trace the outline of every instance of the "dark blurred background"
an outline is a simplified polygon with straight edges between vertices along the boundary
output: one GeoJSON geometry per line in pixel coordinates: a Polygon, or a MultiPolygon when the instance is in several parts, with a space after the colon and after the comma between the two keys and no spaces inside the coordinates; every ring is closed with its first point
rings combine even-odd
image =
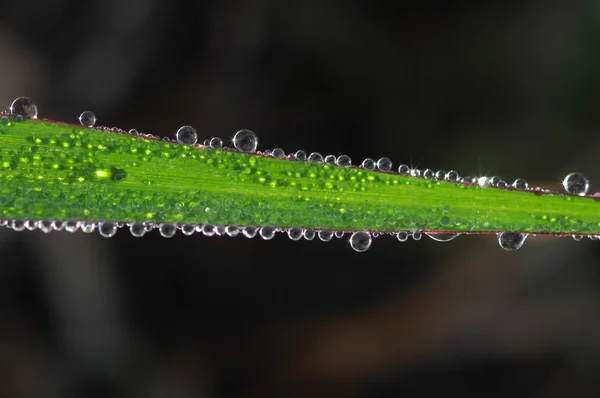
{"type": "MultiPolygon", "coordinates": [[[[472,397],[600,397],[600,271],[598,242],[532,236],[519,252],[503,252],[493,236],[463,236],[446,244],[427,239],[401,243],[390,237],[377,238],[367,253],[355,253],[344,239],[293,242],[280,233],[274,240],[180,235],[166,240],[155,231],[138,240],[123,229],[112,239],[81,233],[0,232],[0,397],[150,397],[217,397],[222,398],[295,397],[426,397],[444,394],[472,397]]],[[[195,126],[203,140],[217,135],[227,140],[240,128],[251,128],[260,136],[260,147],[350,155],[356,164],[366,157],[389,156],[394,162],[435,169],[454,169],[463,175],[500,175],[509,182],[518,177],[557,190],[562,177],[575,170],[586,174],[598,190],[600,141],[600,3],[596,1],[422,1],[413,3],[347,0],[241,0],[196,2],[180,0],[6,1],[0,8],[0,105],[7,106],[18,96],[27,95],[38,101],[41,117],[74,122],[83,110],[95,111],[99,124],[172,137],[183,123],[195,126]]]]}

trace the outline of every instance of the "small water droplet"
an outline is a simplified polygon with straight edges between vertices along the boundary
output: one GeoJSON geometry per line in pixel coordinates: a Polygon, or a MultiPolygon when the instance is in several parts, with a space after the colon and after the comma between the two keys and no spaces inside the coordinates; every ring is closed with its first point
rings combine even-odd
{"type": "Polygon", "coordinates": [[[176,139],[179,144],[187,145],[191,146],[196,144],[198,139],[198,135],[196,129],[190,126],[185,125],[179,128],[176,134],[176,139]]]}
{"type": "Polygon", "coordinates": [[[37,229],[37,223],[33,220],[26,220],[25,223],[25,228],[31,231],[37,229]]]}
{"type": "Polygon", "coordinates": [[[265,227],[261,227],[259,233],[261,237],[265,240],[269,240],[273,238],[274,237],[276,232],[276,228],[272,226],[263,226],[265,227]]]}
{"type": "Polygon", "coordinates": [[[115,223],[109,222],[103,222],[98,224],[98,231],[101,236],[108,238],[113,237],[117,232],[117,227],[115,223]]]}
{"type": "Polygon", "coordinates": [[[501,180],[502,179],[498,176],[493,176],[488,179],[488,185],[494,187],[496,187],[501,180]]]}
{"type": "Polygon", "coordinates": [[[316,234],[316,233],[314,230],[310,229],[306,229],[303,231],[303,235],[306,240],[312,240],[315,238],[316,234]]]}
{"type": "Polygon", "coordinates": [[[357,231],[352,234],[349,240],[351,246],[355,251],[359,252],[363,252],[369,249],[371,245],[372,241],[371,235],[365,231],[357,231]]]}
{"type": "Polygon", "coordinates": [[[410,167],[407,165],[403,164],[398,167],[398,173],[404,175],[409,175],[411,172],[410,167]]]}
{"type": "Polygon", "coordinates": [[[274,150],[273,148],[272,155],[273,157],[278,159],[282,159],[285,157],[285,153],[283,149],[281,148],[275,148],[274,150]]]}
{"type": "Polygon", "coordinates": [[[309,156],[308,159],[309,161],[317,163],[322,163],[323,161],[323,157],[320,153],[316,152],[312,152],[309,156]]]}
{"type": "Polygon", "coordinates": [[[401,242],[405,242],[408,240],[409,234],[408,232],[404,231],[399,231],[396,235],[397,239],[401,242]]]}
{"type": "Polygon", "coordinates": [[[421,170],[417,169],[414,169],[410,170],[410,175],[414,177],[420,177],[421,175],[421,170]]]}
{"type": "Polygon", "coordinates": [[[336,160],[336,164],[341,167],[347,167],[351,166],[351,158],[347,155],[340,155],[336,160]]]}
{"type": "Polygon", "coordinates": [[[480,187],[484,188],[489,186],[490,184],[490,180],[489,178],[485,176],[482,176],[477,178],[477,183],[480,187]]]}
{"type": "Polygon", "coordinates": [[[191,224],[185,224],[181,226],[181,231],[184,235],[189,236],[190,236],[196,232],[196,228],[195,225],[191,224]]]}
{"type": "Polygon", "coordinates": [[[79,119],[80,124],[86,127],[93,127],[96,123],[96,117],[94,113],[90,111],[85,111],[80,114],[79,119]]]}
{"type": "Polygon", "coordinates": [[[374,170],[377,164],[374,159],[370,158],[365,158],[361,164],[361,167],[367,170],[374,170]]]}
{"type": "Polygon", "coordinates": [[[67,221],[65,228],[66,231],[72,233],[76,232],[80,227],[80,222],[78,221],[67,221]]]}
{"type": "Polygon", "coordinates": [[[146,226],[144,223],[139,222],[135,222],[130,224],[130,232],[133,237],[143,237],[147,231],[146,226]]]}
{"type": "Polygon", "coordinates": [[[324,158],[324,162],[330,165],[335,165],[336,163],[336,157],[333,155],[328,155],[324,158]]]}
{"type": "Polygon", "coordinates": [[[512,184],[512,187],[517,190],[526,190],[528,189],[528,185],[527,181],[523,178],[516,178],[512,184]]]}
{"type": "Polygon", "coordinates": [[[38,222],[38,227],[42,232],[47,233],[51,232],[53,229],[53,225],[52,221],[48,220],[42,220],[38,222]]]}
{"type": "Polygon", "coordinates": [[[447,242],[452,240],[459,236],[461,234],[456,233],[444,234],[440,234],[426,233],[426,235],[430,237],[432,239],[439,242],[447,242]]]}
{"type": "Polygon", "coordinates": [[[52,228],[56,231],[61,231],[66,228],[67,223],[68,222],[56,220],[54,221],[52,221],[52,228]]]}
{"type": "Polygon", "coordinates": [[[504,249],[508,251],[514,251],[520,249],[525,241],[528,235],[522,233],[514,232],[504,232],[498,234],[498,241],[500,246],[504,249]]]}
{"type": "Polygon", "coordinates": [[[240,230],[238,226],[233,226],[229,225],[231,226],[226,226],[225,230],[226,234],[230,237],[234,237],[238,235],[240,231],[240,230]]]}
{"type": "Polygon", "coordinates": [[[81,230],[85,233],[93,233],[96,228],[96,224],[92,222],[82,222],[80,225],[81,230]]]}
{"type": "Polygon", "coordinates": [[[326,242],[330,241],[333,237],[333,232],[330,230],[321,230],[318,232],[318,236],[321,241],[326,242]]]}
{"type": "Polygon", "coordinates": [[[243,235],[248,238],[253,238],[256,236],[258,229],[257,227],[251,226],[245,226],[242,231],[243,235]]]}
{"type": "Polygon", "coordinates": [[[507,187],[507,183],[505,181],[501,180],[496,184],[496,186],[497,188],[502,189],[506,189],[507,187]]]}
{"type": "Polygon", "coordinates": [[[302,237],[302,229],[300,228],[290,228],[288,231],[288,236],[291,240],[296,241],[300,240],[302,237]]]}
{"type": "Polygon", "coordinates": [[[28,97],[17,97],[12,103],[10,107],[10,113],[14,116],[20,117],[24,119],[37,119],[38,113],[38,107],[35,101],[28,97]]]}
{"type": "Polygon", "coordinates": [[[425,169],[423,172],[423,178],[429,179],[433,179],[435,176],[435,174],[433,170],[429,169],[425,169]]]}
{"type": "Polygon", "coordinates": [[[134,135],[139,135],[139,133],[137,129],[130,129],[129,132],[129,134],[134,135]]]}
{"type": "Polygon", "coordinates": [[[438,170],[435,174],[435,178],[439,180],[444,180],[446,175],[446,172],[443,170],[438,170]]]}
{"type": "Polygon", "coordinates": [[[577,172],[573,172],[566,176],[563,181],[563,186],[566,192],[572,194],[576,195],[583,196],[587,193],[590,185],[589,180],[582,174],[577,172]]]}
{"type": "Polygon", "coordinates": [[[170,238],[176,235],[177,228],[176,224],[170,223],[166,223],[164,224],[160,224],[159,229],[160,235],[165,238],[170,238]]]}
{"type": "Polygon", "coordinates": [[[213,137],[209,142],[209,146],[213,149],[222,149],[223,147],[223,143],[221,138],[217,137],[213,137]]]}
{"type": "Polygon", "coordinates": [[[391,170],[392,168],[392,160],[386,157],[383,157],[379,159],[377,163],[377,167],[380,171],[387,172],[391,170]]]}
{"type": "Polygon", "coordinates": [[[303,150],[298,150],[295,154],[296,159],[300,161],[304,161],[307,159],[307,155],[305,151],[303,150]]]}
{"type": "Polygon", "coordinates": [[[216,225],[214,228],[215,234],[218,236],[222,236],[226,234],[226,227],[223,225],[216,225]]]}
{"type": "Polygon", "coordinates": [[[448,181],[458,181],[459,177],[459,173],[453,170],[451,170],[447,172],[445,178],[448,181]]]}
{"type": "Polygon", "coordinates": [[[416,231],[412,233],[412,238],[416,241],[420,240],[422,237],[422,233],[420,231],[416,231]]]}
{"type": "Polygon", "coordinates": [[[572,238],[576,241],[581,241],[583,239],[583,235],[572,235],[572,238]]]}
{"type": "Polygon", "coordinates": [[[201,232],[202,232],[204,236],[208,236],[209,237],[214,236],[215,232],[215,226],[212,224],[203,224],[201,228],[201,232]]]}
{"type": "Polygon", "coordinates": [[[21,231],[25,230],[25,222],[22,220],[12,220],[11,227],[14,231],[21,231]]]}
{"type": "Polygon", "coordinates": [[[246,129],[242,129],[235,134],[233,138],[233,144],[236,149],[242,152],[255,152],[257,148],[258,143],[258,139],[256,135],[253,131],[246,129]]]}
{"type": "Polygon", "coordinates": [[[345,234],[345,232],[340,230],[334,232],[334,236],[337,238],[342,238],[345,234]]]}

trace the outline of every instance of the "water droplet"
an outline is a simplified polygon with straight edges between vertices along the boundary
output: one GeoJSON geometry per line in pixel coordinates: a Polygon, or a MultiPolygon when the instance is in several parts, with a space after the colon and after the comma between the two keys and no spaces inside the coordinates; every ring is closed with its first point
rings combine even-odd
{"type": "Polygon", "coordinates": [[[237,226],[227,226],[225,229],[226,234],[230,237],[234,237],[238,235],[240,231],[239,227],[237,226]]]}
{"type": "Polygon", "coordinates": [[[307,240],[312,240],[315,238],[316,234],[316,233],[314,230],[310,229],[305,229],[303,232],[304,238],[307,240]]]}
{"type": "Polygon", "coordinates": [[[496,184],[496,186],[497,188],[502,189],[506,189],[507,187],[507,183],[505,181],[501,180],[496,184]]]}
{"type": "Polygon", "coordinates": [[[450,170],[450,171],[446,173],[445,179],[449,181],[458,181],[459,177],[459,173],[453,170],[450,170]]]}
{"type": "Polygon", "coordinates": [[[351,158],[347,155],[340,155],[336,160],[336,164],[341,167],[347,167],[351,166],[351,158]]]}
{"type": "Polygon", "coordinates": [[[318,232],[318,236],[320,240],[326,242],[330,241],[333,237],[333,232],[330,230],[321,230],[318,232]]]}
{"type": "Polygon", "coordinates": [[[80,227],[80,222],[78,221],[68,221],[65,226],[65,230],[68,232],[73,233],[77,231],[80,227]]]}
{"type": "Polygon", "coordinates": [[[129,134],[134,135],[138,135],[139,133],[137,129],[130,129],[129,132],[129,134]]]}
{"type": "Polygon", "coordinates": [[[323,157],[320,153],[316,152],[312,152],[309,156],[308,159],[309,161],[317,163],[322,163],[323,161],[323,157]]]}
{"type": "Polygon", "coordinates": [[[81,230],[85,233],[93,233],[96,228],[96,224],[92,222],[82,222],[80,225],[81,230]]]}
{"type": "Polygon", "coordinates": [[[398,173],[404,175],[409,175],[411,171],[409,166],[404,164],[403,164],[398,167],[398,173]]]}
{"type": "Polygon", "coordinates": [[[291,240],[296,241],[300,240],[302,237],[302,229],[300,228],[290,228],[288,231],[288,236],[291,240]]]}
{"type": "Polygon", "coordinates": [[[214,228],[215,233],[217,236],[221,236],[225,235],[226,231],[225,230],[225,226],[223,225],[216,225],[214,228]]]}
{"type": "Polygon", "coordinates": [[[498,241],[500,246],[504,249],[508,251],[514,251],[520,249],[525,241],[528,235],[522,233],[512,232],[504,232],[498,234],[498,241]]]}
{"type": "Polygon", "coordinates": [[[22,220],[12,220],[11,227],[14,231],[23,231],[25,228],[25,222],[22,220]]]}
{"type": "Polygon", "coordinates": [[[581,241],[583,239],[583,235],[572,235],[572,238],[576,241],[581,241]]]}
{"type": "Polygon", "coordinates": [[[512,187],[517,190],[526,190],[528,189],[528,185],[527,181],[523,178],[518,178],[512,183],[512,187]]]}
{"type": "Polygon", "coordinates": [[[99,223],[98,228],[99,234],[104,237],[109,238],[114,236],[117,232],[117,227],[115,223],[109,222],[101,222],[103,223],[99,223]]]}
{"type": "Polygon", "coordinates": [[[52,228],[56,231],[61,231],[64,229],[65,229],[67,222],[63,221],[55,220],[56,221],[52,221],[52,228]]]}
{"type": "Polygon", "coordinates": [[[143,237],[147,231],[146,229],[146,225],[144,223],[136,222],[130,224],[130,232],[133,237],[143,237]]]}
{"type": "Polygon", "coordinates": [[[170,238],[176,235],[177,228],[176,224],[168,223],[164,223],[166,224],[160,224],[159,231],[161,236],[165,238],[170,238]]]}
{"type": "Polygon", "coordinates": [[[480,187],[484,188],[489,186],[490,184],[490,180],[489,178],[485,176],[480,176],[482,177],[477,178],[477,183],[480,187]]]}
{"type": "Polygon", "coordinates": [[[185,125],[179,128],[176,134],[176,139],[179,144],[189,145],[191,146],[196,144],[198,139],[198,135],[196,129],[190,126],[185,125]]]}
{"type": "Polygon", "coordinates": [[[433,179],[435,176],[435,174],[433,170],[429,169],[425,169],[423,172],[423,178],[429,179],[433,179]]]}
{"type": "Polygon", "coordinates": [[[435,174],[435,178],[439,180],[444,180],[446,175],[446,172],[443,170],[438,170],[435,174]]]}
{"type": "Polygon", "coordinates": [[[276,232],[276,228],[272,226],[264,226],[266,227],[261,227],[259,233],[261,237],[265,240],[269,240],[273,238],[274,237],[276,232]]]}
{"type": "Polygon", "coordinates": [[[410,175],[414,177],[420,177],[421,175],[421,170],[417,169],[414,169],[410,170],[410,175]]]}
{"type": "Polygon", "coordinates": [[[298,150],[295,154],[296,159],[300,161],[304,161],[307,159],[307,155],[305,151],[303,150],[298,150]]]}
{"type": "Polygon", "coordinates": [[[223,147],[223,143],[221,138],[217,137],[213,137],[209,142],[209,146],[213,149],[222,149],[223,147]]]}
{"type": "Polygon", "coordinates": [[[257,227],[251,226],[245,226],[242,231],[243,235],[248,238],[253,238],[256,236],[258,229],[257,227]]]}
{"type": "Polygon", "coordinates": [[[420,240],[422,237],[422,233],[420,231],[416,231],[412,233],[412,238],[416,241],[420,240]]]}
{"type": "Polygon", "coordinates": [[[380,171],[387,172],[391,170],[392,168],[392,162],[389,158],[385,157],[383,157],[379,159],[377,163],[377,167],[380,171]]]}
{"type": "Polygon", "coordinates": [[[90,111],[85,111],[80,114],[79,119],[80,124],[86,127],[93,127],[96,123],[96,117],[94,113],[90,111]]]}
{"type": "Polygon", "coordinates": [[[195,233],[196,230],[195,225],[191,224],[185,224],[181,226],[181,230],[184,235],[189,236],[190,236],[195,233]]]}
{"type": "Polygon", "coordinates": [[[37,229],[37,223],[33,220],[26,220],[25,223],[25,228],[31,231],[37,229]]]}
{"type": "Polygon", "coordinates": [[[374,170],[377,164],[374,159],[370,158],[365,158],[361,164],[361,167],[367,170],[374,170]]]}
{"type": "Polygon", "coordinates": [[[344,236],[345,232],[340,230],[334,232],[334,236],[337,238],[342,238],[344,236]]]}
{"type": "Polygon", "coordinates": [[[330,165],[335,165],[336,163],[336,157],[333,155],[328,155],[324,158],[324,162],[330,165]]]}
{"type": "Polygon", "coordinates": [[[566,176],[563,181],[563,186],[566,192],[572,194],[576,195],[583,196],[587,193],[590,185],[589,180],[582,174],[577,172],[573,172],[566,176]]]}
{"type": "Polygon", "coordinates": [[[371,245],[372,241],[371,235],[365,231],[357,231],[352,234],[349,241],[351,246],[355,251],[359,252],[363,252],[369,249],[371,245]]]}
{"type": "Polygon", "coordinates": [[[282,159],[285,157],[285,153],[283,149],[281,148],[275,148],[274,150],[273,148],[272,155],[273,157],[278,159],[282,159]]]}
{"type": "Polygon", "coordinates": [[[496,187],[497,185],[501,180],[502,179],[498,176],[493,176],[489,178],[488,181],[489,186],[496,187]]]}
{"type": "Polygon", "coordinates": [[[407,241],[409,236],[408,232],[405,231],[401,231],[396,234],[397,239],[401,242],[405,242],[407,241]]]}
{"type": "Polygon", "coordinates": [[[253,131],[246,129],[242,129],[235,134],[233,138],[233,144],[236,149],[242,152],[255,152],[257,148],[258,143],[258,139],[256,135],[253,131]]]}
{"type": "Polygon", "coordinates": [[[35,101],[28,97],[17,97],[12,103],[10,107],[10,113],[14,116],[20,117],[24,119],[36,119],[38,115],[38,107],[35,101]]]}
{"type": "Polygon", "coordinates": [[[447,242],[452,240],[459,236],[460,234],[455,233],[445,234],[440,234],[426,233],[427,237],[428,236],[432,239],[439,242],[447,242]]]}
{"type": "Polygon", "coordinates": [[[52,221],[48,220],[42,220],[38,222],[38,228],[45,233],[48,233],[52,231],[53,229],[53,225],[52,221]]]}
{"type": "Polygon", "coordinates": [[[202,231],[203,235],[210,237],[214,235],[215,233],[215,226],[212,224],[203,224],[201,228],[201,233],[202,231]]]}

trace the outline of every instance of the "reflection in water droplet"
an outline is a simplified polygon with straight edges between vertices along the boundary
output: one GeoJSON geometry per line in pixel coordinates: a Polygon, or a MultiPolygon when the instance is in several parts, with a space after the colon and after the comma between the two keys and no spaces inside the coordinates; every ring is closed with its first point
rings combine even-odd
{"type": "Polygon", "coordinates": [[[357,231],[352,234],[349,241],[351,246],[355,251],[359,252],[363,252],[369,249],[371,245],[372,241],[372,237],[368,232],[364,231],[357,231]]]}
{"type": "Polygon", "coordinates": [[[276,232],[276,228],[272,226],[264,226],[266,227],[261,227],[259,233],[261,237],[265,240],[269,240],[273,238],[274,237],[276,232]]]}
{"type": "Polygon", "coordinates": [[[527,235],[522,233],[514,232],[504,232],[498,234],[498,241],[500,246],[504,249],[508,251],[514,251],[520,249],[527,237],[527,235]]]}
{"type": "Polygon", "coordinates": [[[426,235],[430,237],[432,239],[439,242],[447,242],[452,240],[459,236],[460,234],[455,233],[445,234],[434,234],[426,233],[426,235]]]}
{"type": "Polygon", "coordinates": [[[115,223],[109,222],[102,222],[104,223],[99,223],[98,227],[98,231],[101,236],[108,238],[113,237],[117,232],[117,227],[115,223]]]}
{"type": "Polygon", "coordinates": [[[198,138],[197,131],[193,127],[189,126],[183,126],[178,129],[176,135],[176,139],[178,143],[191,146],[196,144],[198,138]]]}
{"type": "Polygon", "coordinates": [[[272,155],[273,157],[278,159],[282,159],[285,157],[285,153],[283,149],[281,148],[275,148],[274,150],[273,148],[272,155]]]}
{"type": "Polygon", "coordinates": [[[94,113],[90,111],[85,111],[80,114],[79,119],[80,124],[86,127],[93,127],[96,123],[96,117],[94,113]]]}
{"type": "Polygon", "coordinates": [[[374,170],[377,164],[374,159],[370,158],[365,158],[367,159],[364,159],[361,165],[361,167],[367,170],[374,170]]]}
{"type": "Polygon", "coordinates": [[[177,228],[176,224],[168,223],[164,223],[166,224],[161,224],[159,228],[159,231],[162,237],[166,238],[170,238],[176,235],[177,228]]]}
{"type": "Polygon", "coordinates": [[[213,149],[222,149],[223,145],[221,138],[217,137],[213,137],[209,142],[209,146],[213,149]]]}
{"type": "Polygon", "coordinates": [[[143,223],[135,222],[137,223],[131,223],[130,226],[130,232],[133,237],[143,237],[147,231],[146,229],[146,225],[143,223]]]}
{"type": "Polygon", "coordinates": [[[385,157],[383,157],[379,159],[377,163],[377,167],[380,171],[387,172],[391,170],[392,168],[392,162],[389,158],[385,157]]]}
{"type": "Polygon", "coordinates": [[[236,149],[242,152],[255,152],[257,148],[258,142],[258,138],[254,132],[250,130],[246,129],[242,129],[235,134],[233,138],[233,144],[236,149]]]}
{"type": "Polygon", "coordinates": [[[526,190],[528,189],[528,185],[527,181],[523,178],[518,178],[512,183],[512,187],[517,190],[526,190]]]}
{"type": "Polygon", "coordinates": [[[563,186],[566,192],[571,194],[583,196],[587,193],[590,185],[589,181],[584,175],[580,173],[574,172],[566,176],[563,181],[563,186]]]}
{"type": "Polygon", "coordinates": [[[322,230],[318,232],[318,236],[320,240],[325,242],[330,241],[333,237],[333,232],[330,230],[322,230]]]}
{"type": "Polygon", "coordinates": [[[28,97],[17,97],[12,103],[10,107],[10,113],[14,116],[20,117],[24,119],[36,119],[38,115],[38,107],[35,101],[28,97]]]}
{"type": "Polygon", "coordinates": [[[300,228],[290,228],[288,231],[288,235],[291,240],[296,241],[300,240],[302,237],[302,229],[300,228]]]}
{"type": "Polygon", "coordinates": [[[336,160],[336,164],[341,167],[347,167],[351,166],[351,158],[347,155],[340,155],[336,160]]]}

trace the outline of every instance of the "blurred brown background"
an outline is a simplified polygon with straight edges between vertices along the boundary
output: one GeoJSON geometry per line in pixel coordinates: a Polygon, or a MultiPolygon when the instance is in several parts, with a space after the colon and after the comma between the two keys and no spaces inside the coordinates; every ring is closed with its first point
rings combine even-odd
{"type": "MultiPolygon", "coordinates": [[[[346,240],[293,242],[281,235],[268,242],[257,239],[193,236],[162,239],[156,231],[136,240],[123,229],[111,240],[92,234],[0,231],[0,397],[174,397],[265,398],[274,397],[426,397],[446,394],[467,397],[600,397],[600,270],[598,241],[532,237],[518,253],[501,251],[494,236],[462,237],[443,245],[427,238],[401,243],[387,236],[376,239],[368,253],[352,252],[346,240]]],[[[74,122],[82,110],[94,110],[100,124],[170,136],[183,124],[195,125],[202,139],[219,136],[227,140],[240,128],[251,128],[260,136],[260,147],[350,155],[356,164],[366,157],[390,156],[395,165],[406,163],[434,169],[455,169],[463,175],[500,175],[509,182],[518,177],[556,190],[562,177],[573,170],[585,173],[598,190],[600,141],[600,3],[593,1],[423,1],[410,4],[351,0],[241,0],[196,2],[181,0],[6,1],[0,8],[0,105],[24,94],[38,100],[41,117],[74,122]]]]}

